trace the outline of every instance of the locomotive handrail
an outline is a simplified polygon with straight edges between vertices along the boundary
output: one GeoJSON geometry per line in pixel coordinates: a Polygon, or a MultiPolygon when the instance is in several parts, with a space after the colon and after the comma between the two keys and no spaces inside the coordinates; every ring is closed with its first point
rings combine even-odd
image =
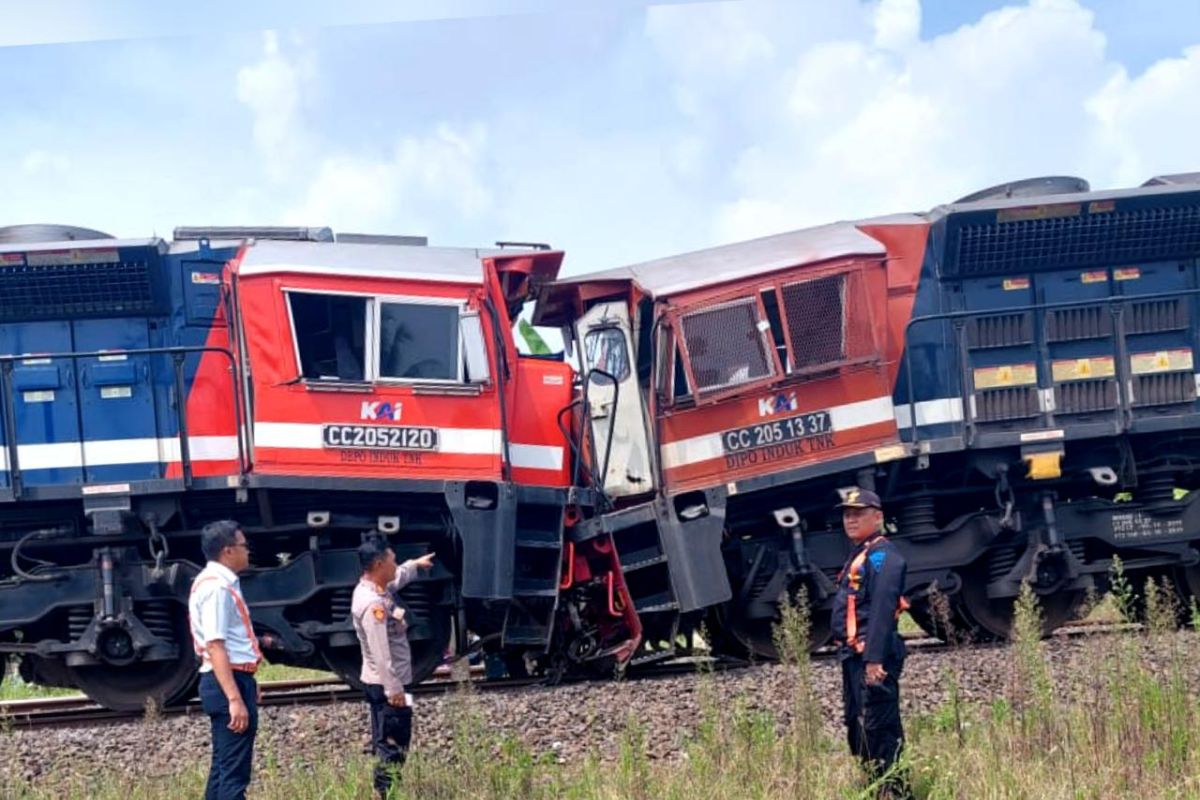
{"type": "Polygon", "coordinates": [[[31,359],[46,360],[64,359],[75,362],[80,359],[119,356],[172,356],[180,457],[185,487],[190,488],[193,482],[183,366],[187,355],[211,352],[221,354],[228,360],[232,370],[231,375],[235,413],[238,470],[240,479],[244,480],[247,470],[247,462],[243,437],[244,420],[240,403],[240,372],[236,358],[229,348],[204,345],[122,349],[94,351],[10,354],[0,355],[0,389],[3,393],[4,407],[3,419],[9,463],[10,481],[14,497],[20,497],[23,493],[17,436],[12,378],[14,363],[31,359]]]}
{"type": "MultiPolygon", "coordinates": [[[[913,326],[919,323],[935,321],[965,321],[972,318],[1090,306],[1109,306],[1114,313],[1130,301],[1140,302],[1200,295],[1200,288],[1132,295],[1112,295],[1108,297],[997,308],[944,312],[913,317],[906,324],[904,331],[906,389],[912,434],[911,443],[915,447],[919,442],[919,433],[913,376],[912,355],[908,347],[909,335],[913,326]]],[[[1113,337],[1123,352],[1126,333],[1119,329],[1114,331],[1113,337]]],[[[969,420],[970,411],[968,402],[964,407],[964,422],[973,427],[973,420],[969,420]]],[[[960,393],[966,395],[965,373],[959,378],[963,383],[960,393]]],[[[1123,371],[1124,365],[1119,366],[1123,371]]]]}

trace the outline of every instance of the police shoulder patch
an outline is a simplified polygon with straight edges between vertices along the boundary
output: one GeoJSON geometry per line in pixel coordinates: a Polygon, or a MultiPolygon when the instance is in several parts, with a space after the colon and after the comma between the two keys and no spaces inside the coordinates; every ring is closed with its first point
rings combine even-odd
{"type": "Polygon", "coordinates": [[[382,606],[377,605],[373,607],[373,615],[377,622],[384,622],[386,618],[386,613],[382,606]]]}
{"type": "Polygon", "coordinates": [[[886,552],[882,550],[876,550],[870,553],[869,558],[871,564],[875,571],[881,570],[886,559],[886,552]]]}

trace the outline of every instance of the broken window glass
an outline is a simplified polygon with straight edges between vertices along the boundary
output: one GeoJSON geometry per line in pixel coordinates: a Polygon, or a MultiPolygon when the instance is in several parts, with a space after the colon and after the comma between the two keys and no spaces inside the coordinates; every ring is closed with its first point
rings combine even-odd
{"type": "Polygon", "coordinates": [[[773,361],[764,338],[764,330],[770,324],[759,320],[758,305],[754,298],[745,298],[687,314],[682,319],[682,327],[687,353],[697,387],[700,392],[707,392],[735,386],[771,376],[774,371],[773,361]]]}
{"type": "MultiPolygon", "coordinates": [[[[619,383],[625,380],[630,375],[630,361],[624,334],[619,328],[602,328],[589,331],[585,336],[584,347],[587,370],[600,370],[612,376],[619,383]]],[[[598,376],[597,380],[608,381],[607,377],[598,376]]]]}
{"type": "Polygon", "coordinates": [[[781,292],[793,351],[793,369],[800,370],[840,362],[847,359],[844,319],[845,275],[837,275],[804,282],[784,285],[781,292]]]}

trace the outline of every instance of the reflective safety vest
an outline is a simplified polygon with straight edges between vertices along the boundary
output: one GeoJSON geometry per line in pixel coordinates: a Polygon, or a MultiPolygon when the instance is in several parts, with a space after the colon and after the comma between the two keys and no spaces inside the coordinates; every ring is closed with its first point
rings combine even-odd
{"type": "MultiPolygon", "coordinates": [[[[846,640],[840,643],[849,647],[856,653],[862,655],[866,646],[865,640],[859,636],[857,613],[857,599],[860,591],[866,563],[871,551],[876,545],[887,541],[883,535],[879,534],[869,541],[838,576],[839,587],[842,579],[846,578],[850,590],[847,594],[847,601],[845,625],[846,640]]],[[[908,599],[901,593],[895,613],[896,619],[911,606],[908,599]]]]}

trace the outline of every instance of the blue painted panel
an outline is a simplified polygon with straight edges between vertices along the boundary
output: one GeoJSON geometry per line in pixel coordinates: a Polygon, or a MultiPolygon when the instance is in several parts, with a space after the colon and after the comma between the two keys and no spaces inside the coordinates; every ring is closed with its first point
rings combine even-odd
{"type": "Polygon", "coordinates": [[[14,391],[13,398],[20,463],[24,484],[32,486],[82,482],[79,422],[74,365],[69,359],[50,360],[38,357],[38,353],[68,352],[73,349],[70,323],[61,321],[11,323],[0,326],[0,353],[29,356],[14,363],[14,385],[21,384],[27,387],[14,391]]]}
{"type": "MultiPolygon", "coordinates": [[[[108,482],[153,479],[162,475],[155,421],[155,409],[148,356],[115,353],[104,357],[81,359],[78,367],[81,418],[85,441],[85,477],[88,482],[108,482]]],[[[123,351],[149,348],[148,321],[144,318],[80,320],[73,323],[77,345],[82,350],[94,351],[101,350],[123,351]]]]}
{"type": "MultiPolygon", "coordinates": [[[[1192,352],[1193,367],[1186,371],[1194,387],[1197,360],[1195,354],[1197,322],[1197,300],[1194,296],[1181,294],[1174,302],[1179,305],[1169,312],[1160,300],[1139,304],[1135,298],[1128,301],[1126,314],[1127,348],[1132,360],[1137,354],[1192,352]]],[[[1133,298],[1139,295],[1185,292],[1196,287],[1195,263],[1189,260],[1133,265],[1114,270],[1114,276],[1123,278],[1113,282],[1116,293],[1133,298]]],[[[1168,407],[1152,408],[1140,407],[1134,410],[1138,416],[1189,410],[1187,406],[1176,404],[1168,407]]],[[[1148,398],[1139,398],[1135,377],[1134,401],[1143,401],[1148,398]]],[[[1190,411],[1198,406],[1193,401],[1190,411]]]]}

